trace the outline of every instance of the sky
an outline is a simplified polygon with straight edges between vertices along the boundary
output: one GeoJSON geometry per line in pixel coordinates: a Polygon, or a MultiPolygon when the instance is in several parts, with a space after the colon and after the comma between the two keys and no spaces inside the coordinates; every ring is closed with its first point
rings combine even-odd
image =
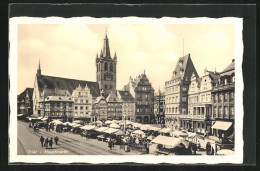
{"type": "Polygon", "coordinates": [[[18,88],[17,93],[20,94],[25,88],[29,87],[33,88],[39,61],[41,65],[42,74],[46,75],[90,81],[96,81],[96,70],[95,59],[103,47],[103,40],[107,31],[109,41],[111,57],[116,52],[118,61],[117,66],[117,89],[122,89],[123,85],[127,84],[130,76],[135,77],[145,72],[156,92],[160,89],[164,90],[165,82],[170,80],[178,58],[189,53],[199,76],[203,75],[204,69],[220,72],[229,65],[234,57],[235,44],[234,39],[234,25],[230,24],[150,24],[70,24],[20,24],[18,27],[18,88]]]}

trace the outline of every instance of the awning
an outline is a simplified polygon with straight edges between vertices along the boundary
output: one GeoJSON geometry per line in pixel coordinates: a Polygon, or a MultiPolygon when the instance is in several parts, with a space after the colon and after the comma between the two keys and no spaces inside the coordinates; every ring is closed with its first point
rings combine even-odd
{"type": "Polygon", "coordinates": [[[118,129],[110,128],[102,132],[110,134],[114,133],[118,131],[118,129]]]}
{"type": "Polygon", "coordinates": [[[232,122],[217,121],[215,123],[211,128],[213,129],[217,129],[224,130],[225,131],[229,129],[232,124],[232,122]]]}
{"type": "Polygon", "coordinates": [[[170,133],[171,131],[171,129],[169,128],[164,128],[159,131],[161,133],[170,133]]]}
{"type": "Polygon", "coordinates": [[[135,130],[137,131],[132,132],[132,134],[145,135],[145,133],[144,132],[140,130],[135,130]]]}
{"type": "Polygon", "coordinates": [[[40,120],[45,121],[49,118],[44,117],[46,118],[43,118],[40,120]]]}
{"type": "Polygon", "coordinates": [[[113,134],[120,136],[118,135],[124,135],[124,132],[122,130],[118,130],[118,131],[113,134]]]}
{"type": "Polygon", "coordinates": [[[96,130],[98,132],[103,132],[108,129],[110,128],[107,127],[101,127],[96,130]]]}
{"type": "Polygon", "coordinates": [[[173,148],[174,148],[179,145],[182,141],[182,138],[178,138],[172,137],[162,136],[161,135],[157,136],[154,140],[153,138],[152,143],[160,144],[170,146],[173,148]]]}
{"type": "Polygon", "coordinates": [[[160,128],[150,126],[149,129],[150,130],[154,131],[158,131],[162,129],[160,128]]]}

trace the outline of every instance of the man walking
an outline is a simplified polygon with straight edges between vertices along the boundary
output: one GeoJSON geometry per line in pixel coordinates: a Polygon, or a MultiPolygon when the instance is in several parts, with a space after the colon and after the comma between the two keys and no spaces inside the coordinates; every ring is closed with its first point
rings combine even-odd
{"type": "Polygon", "coordinates": [[[48,147],[49,139],[47,137],[45,140],[45,144],[44,144],[47,149],[48,147]]]}
{"type": "Polygon", "coordinates": [[[58,145],[59,138],[57,136],[53,139],[55,140],[55,144],[58,145]]]}
{"type": "Polygon", "coordinates": [[[53,138],[51,138],[49,142],[50,147],[52,148],[53,142],[53,138]]]}
{"type": "Polygon", "coordinates": [[[40,141],[43,148],[44,139],[44,138],[45,137],[41,136],[40,141]]]}

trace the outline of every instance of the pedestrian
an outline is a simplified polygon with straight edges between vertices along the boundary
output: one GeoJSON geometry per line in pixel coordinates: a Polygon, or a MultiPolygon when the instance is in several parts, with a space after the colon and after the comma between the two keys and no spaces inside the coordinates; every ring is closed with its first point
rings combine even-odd
{"type": "Polygon", "coordinates": [[[43,145],[44,141],[44,137],[42,136],[41,135],[40,140],[42,147],[43,147],[44,143],[43,145]]]}
{"type": "Polygon", "coordinates": [[[56,145],[58,145],[59,138],[56,136],[54,139],[56,145]]]}
{"type": "Polygon", "coordinates": [[[112,148],[112,144],[110,139],[108,142],[108,146],[111,151],[112,148]]]}
{"type": "Polygon", "coordinates": [[[111,140],[112,146],[113,148],[114,146],[115,140],[113,139],[111,140]]]}
{"type": "Polygon", "coordinates": [[[53,142],[53,138],[51,138],[49,142],[50,147],[52,148],[53,142]]]}
{"type": "Polygon", "coordinates": [[[48,147],[49,139],[47,137],[45,140],[45,144],[44,144],[47,149],[48,147]]]}

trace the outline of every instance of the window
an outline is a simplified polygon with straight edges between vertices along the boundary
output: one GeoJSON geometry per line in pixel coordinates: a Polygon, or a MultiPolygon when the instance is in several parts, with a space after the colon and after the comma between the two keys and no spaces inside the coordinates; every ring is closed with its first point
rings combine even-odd
{"type": "Polygon", "coordinates": [[[230,107],[230,114],[233,115],[234,115],[234,107],[232,107],[234,106],[230,107]]]}
{"type": "Polygon", "coordinates": [[[219,101],[222,102],[222,94],[220,94],[219,97],[219,101]]]}
{"type": "Polygon", "coordinates": [[[113,85],[110,85],[110,89],[113,89],[113,85]]]}
{"type": "Polygon", "coordinates": [[[182,101],[185,102],[186,102],[186,97],[182,97],[182,101]]]}
{"type": "Polygon", "coordinates": [[[83,110],[83,106],[80,106],[80,110],[83,110]]]}
{"type": "Polygon", "coordinates": [[[224,113],[226,117],[227,113],[228,115],[228,107],[223,108],[226,109],[224,111],[226,112],[224,113]]]}
{"type": "Polygon", "coordinates": [[[178,96],[176,96],[176,102],[179,102],[178,96]]]}
{"type": "Polygon", "coordinates": [[[198,128],[200,128],[200,123],[198,123],[198,128]]]}
{"type": "Polygon", "coordinates": [[[232,99],[233,101],[234,97],[234,93],[232,91],[230,94],[230,99],[232,99]]]}
{"type": "Polygon", "coordinates": [[[88,106],[86,106],[86,110],[88,110],[88,106]]]}
{"type": "Polygon", "coordinates": [[[83,103],[83,100],[80,100],[80,103],[83,103]]]}
{"type": "Polygon", "coordinates": [[[60,107],[60,103],[57,103],[57,107],[60,107]]]}
{"type": "Polygon", "coordinates": [[[185,114],[186,114],[186,108],[182,108],[182,113],[185,114]]]}
{"type": "Polygon", "coordinates": [[[175,99],[174,96],[172,102],[175,102],[175,99]]]}
{"type": "Polygon", "coordinates": [[[214,107],[214,117],[216,117],[217,113],[217,107],[214,107]]]}
{"type": "Polygon", "coordinates": [[[113,71],[113,65],[114,64],[110,63],[110,71],[114,72],[113,71]]]}
{"type": "Polygon", "coordinates": [[[108,71],[108,66],[107,62],[105,62],[104,67],[105,69],[103,70],[108,71]]]}
{"type": "Polygon", "coordinates": [[[225,102],[229,101],[228,100],[228,94],[226,92],[225,97],[225,102]]]}
{"type": "Polygon", "coordinates": [[[232,77],[232,82],[235,82],[235,76],[232,77]]]}
{"type": "Polygon", "coordinates": [[[186,91],[187,90],[186,87],[183,87],[183,91],[186,91]]]}
{"type": "Polygon", "coordinates": [[[175,113],[178,113],[178,107],[175,108],[175,113]]]}
{"type": "Polygon", "coordinates": [[[105,84],[105,89],[108,89],[108,85],[105,84]]]}
{"type": "Polygon", "coordinates": [[[86,103],[88,103],[88,100],[86,100],[86,103]]]}
{"type": "Polygon", "coordinates": [[[219,117],[221,117],[222,113],[222,107],[219,107],[219,117]]]}
{"type": "Polygon", "coordinates": [[[75,110],[79,109],[78,108],[78,106],[75,106],[75,110]]]}
{"type": "Polygon", "coordinates": [[[81,92],[78,92],[79,96],[81,96],[81,92]]]}
{"type": "Polygon", "coordinates": [[[75,116],[77,116],[77,112],[75,112],[75,116]]]}

